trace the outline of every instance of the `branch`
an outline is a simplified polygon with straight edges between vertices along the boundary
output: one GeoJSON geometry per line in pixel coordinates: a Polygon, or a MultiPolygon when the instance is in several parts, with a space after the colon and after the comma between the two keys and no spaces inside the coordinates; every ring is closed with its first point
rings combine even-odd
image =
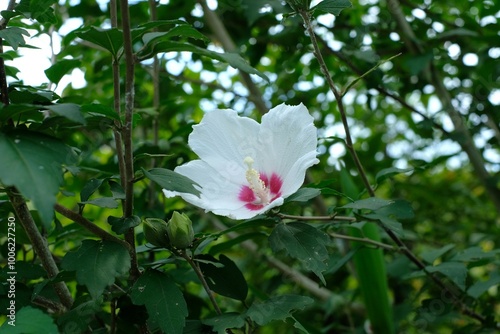
{"type": "MultiPolygon", "coordinates": [[[[59,274],[59,270],[50,251],[47,241],[40,233],[30,212],[23,197],[17,193],[17,189],[11,188],[8,192],[9,199],[19,220],[31,243],[35,252],[38,256],[49,278],[54,278],[59,274]]],[[[73,303],[73,300],[69,291],[64,282],[57,282],[53,285],[55,291],[64,307],[70,309],[73,303]]]]}
{"type": "Polygon", "coordinates": [[[98,226],[93,223],[78,213],[71,210],[57,203],[54,208],[59,213],[65,217],[77,223],[95,235],[104,240],[112,241],[118,243],[127,248],[128,252],[132,252],[135,250],[128,243],[114,236],[98,226]]]}
{"type": "Polygon", "coordinates": [[[342,216],[338,216],[334,214],[327,216],[302,216],[290,215],[280,213],[276,215],[282,219],[289,219],[307,221],[341,221],[356,222],[356,218],[354,217],[342,216]]]}
{"type": "Polygon", "coordinates": [[[376,248],[380,248],[393,251],[398,251],[400,250],[391,245],[386,244],[367,238],[362,238],[338,234],[331,232],[327,233],[332,237],[335,238],[352,241],[359,242],[375,246],[376,248]]]}
{"type": "MultiPolygon", "coordinates": [[[[132,133],[133,121],[134,99],[135,96],[134,87],[135,66],[132,45],[129,9],[127,0],[120,0],[120,4],[122,23],[123,38],[124,44],[125,66],[125,123],[122,132],[122,136],[124,147],[125,174],[124,179],[125,199],[123,203],[123,210],[125,218],[133,216],[134,195],[133,191],[134,181],[133,150],[132,133]]],[[[137,257],[135,251],[131,255],[131,263],[130,280],[134,282],[140,275],[137,262],[137,257]]],[[[132,228],[125,233],[125,238],[131,247],[135,247],[135,238],[134,229],[132,228]]]]}

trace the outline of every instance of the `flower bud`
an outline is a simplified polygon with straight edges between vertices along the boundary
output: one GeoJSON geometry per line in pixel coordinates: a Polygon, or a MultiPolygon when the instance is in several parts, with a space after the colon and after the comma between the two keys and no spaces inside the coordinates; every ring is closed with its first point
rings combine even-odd
{"type": "Polygon", "coordinates": [[[144,222],[143,228],[145,239],[150,243],[156,246],[166,248],[170,246],[170,243],[168,235],[167,228],[168,224],[164,220],[156,218],[145,218],[143,224],[144,222]]]}
{"type": "Polygon", "coordinates": [[[172,216],[167,225],[167,233],[170,240],[170,244],[174,247],[180,249],[184,249],[191,245],[194,239],[194,231],[192,226],[192,222],[186,214],[181,214],[175,211],[172,216]]]}

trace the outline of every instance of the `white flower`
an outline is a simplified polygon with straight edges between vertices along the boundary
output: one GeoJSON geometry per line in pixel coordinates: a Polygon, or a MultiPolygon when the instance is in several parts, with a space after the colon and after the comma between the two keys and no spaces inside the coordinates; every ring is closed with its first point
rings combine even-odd
{"type": "Polygon", "coordinates": [[[167,197],[180,196],[188,202],[218,215],[226,216],[236,219],[248,219],[282,204],[284,199],[298,190],[304,181],[306,169],[320,161],[316,158],[317,134],[312,117],[304,105],[292,106],[281,104],[264,115],[260,124],[252,119],[238,116],[237,112],[229,109],[212,111],[205,114],[200,124],[194,126],[188,140],[189,147],[201,158],[175,168],[175,172],[190,178],[199,185],[200,197],[191,194],[162,190],[167,197]]]}

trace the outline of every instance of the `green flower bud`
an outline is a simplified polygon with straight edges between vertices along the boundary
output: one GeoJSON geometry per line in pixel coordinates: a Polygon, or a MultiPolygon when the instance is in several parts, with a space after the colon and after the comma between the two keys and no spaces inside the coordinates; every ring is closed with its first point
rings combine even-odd
{"type": "Polygon", "coordinates": [[[168,224],[163,220],[156,218],[147,218],[142,222],[144,223],[143,228],[144,234],[147,241],[155,246],[162,247],[166,248],[170,246],[170,243],[167,231],[168,224]]]}
{"type": "Polygon", "coordinates": [[[169,221],[167,227],[167,233],[170,240],[171,246],[175,247],[179,249],[184,249],[191,245],[194,239],[194,231],[192,226],[192,222],[186,214],[181,214],[175,211],[169,221]]]}

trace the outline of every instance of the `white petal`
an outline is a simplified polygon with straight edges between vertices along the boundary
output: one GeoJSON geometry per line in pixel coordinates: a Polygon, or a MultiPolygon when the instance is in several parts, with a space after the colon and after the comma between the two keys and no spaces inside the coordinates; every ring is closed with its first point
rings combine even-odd
{"type": "Polygon", "coordinates": [[[267,114],[262,117],[262,122],[259,134],[259,143],[262,148],[262,152],[259,156],[259,169],[267,173],[276,172],[283,180],[282,192],[282,196],[285,197],[292,194],[298,190],[304,181],[306,169],[320,161],[316,158],[317,138],[317,130],[313,123],[313,118],[303,104],[296,106],[289,106],[285,104],[281,104],[270,110],[267,114]]]}
{"type": "Polygon", "coordinates": [[[201,160],[195,160],[174,169],[176,172],[190,178],[201,187],[195,186],[201,193],[199,198],[192,194],[175,192],[164,189],[163,192],[167,198],[176,196],[180,196],[186,201],[207,211],[211,211],[215,214],[230,217],[234,219],[247,219],[255,216],[283,203],[283,199],[279,198],[260,210],[250,210],[245,207],[245,203],[240,201],[238,197],[242,184],[235,183],[229,178],[225,177],[205,162],[201,160]]]}
{"type": "Polygon", "coordinates": [[[188,141],[190,147],[200,158],[213,168],[236,182],[239,180],[245,180],[245,176],[246,166],[243,161],[245,157],[249,156],[255,159],[257,152],[256,148],[257,136],[260,125],[252,119],[245,117],[240,117],[235,111],[228,109],[223,110],[216,110],[206,113],[201,122],[193,127],[193,131],[190,135],[188,141]]]}

